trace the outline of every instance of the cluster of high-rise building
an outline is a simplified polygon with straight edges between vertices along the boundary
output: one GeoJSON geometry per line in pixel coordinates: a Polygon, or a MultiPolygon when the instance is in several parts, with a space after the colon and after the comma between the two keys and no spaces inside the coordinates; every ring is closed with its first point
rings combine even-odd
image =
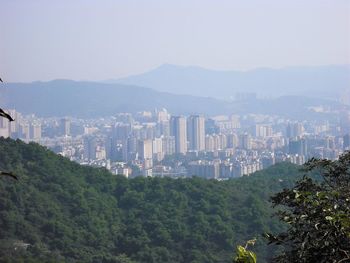
{"type": "MultiPolygon", "coordinates": [[[[42,126],[45,120],[39,119],[33,115],[25,116],[25,117],[20,113],[15,110],[11,109],[7,111],[14,120],[13,122],[9,122],[6,118],[0,118],[0,136],[3,137],[19,138],[25,141],[40,141],[42,138],[42,126]]],[[[58,120],[55,120],[55,124],[51,127],[54,134],[58,136],[70,136],[70,118],[62,118],[58,120]]]]}
{"type": "Polygon", "coordinates": [[[82,164],[105,167],[114,173],[129,176],[163,176],[178,177],[195,176],[220,179],[236,177],[253,173],[276,163],[286,161],[298,164],[302,164],[312,157],[335,159],[345,151],[350,149],[350,112],[342,112],[339,117],[331,120],[322,119],[313,121],[293,120],[284,117],[258,114],[234,115],[227,116],[223,115],[210,117],[199,115],[178,116],[169,114],[166,109],[150,112],[146,111],[135,114],[127,113],[121,113],[105,118],[84,120],[71,117],[61,118],[39,118],[33,115],[25,116],[13,110],[9,110],[15,121],[10,123],[5,119],[0,119],[0,136],[6,137],[19,138],[25,141],[35,141],[50,148],[54,151],[82,164]]]}
{"type": "Polygon", "coordinates": [[[0,136],[5,137],[22,138],[27,140],[31,139],[33,140],[37,140],[41,138],[41,123],[35,120],[26,120],[22,118],[22,115],[14,110],[9,110],[8,112],[12,118],[16,121],[10,122],[4,118],[0,118],[0,136]]]}

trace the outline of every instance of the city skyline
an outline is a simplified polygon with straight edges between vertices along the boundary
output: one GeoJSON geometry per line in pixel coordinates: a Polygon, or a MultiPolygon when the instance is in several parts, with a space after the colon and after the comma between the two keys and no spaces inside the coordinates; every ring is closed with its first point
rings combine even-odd
{"type": "Polygon", "coordinates": [[[151,111],[142,111],[135,114],[127,113],[116,113],[106,118],[84,119],[71,117],[57,118],[40,118],[33,115],[23,115],[15,110],[8,110],[16,119],[12,124],[5,120],[0,120],[0,136],[18,138],[27,142],[34,141],[47,147],[53,151],[81,164],[105,168],[115,174],[121,174],[127,177],[143,176],[166,177],[190,177],[194,175],[209,179],[225,180],[231,178],[246,176],[280,162],[289,162],[300,165],[314,157],[335,160],[342,154],[350,149],[350,113],[340,110],[339,119],[326,119],[327,113],[320,120],[308,121],[302,118],[293,120],[288,118],[276,115],[248,114],[239,115],[235,114],[214,116],[192,115],[175,116],[165,109],[151,111]]]}

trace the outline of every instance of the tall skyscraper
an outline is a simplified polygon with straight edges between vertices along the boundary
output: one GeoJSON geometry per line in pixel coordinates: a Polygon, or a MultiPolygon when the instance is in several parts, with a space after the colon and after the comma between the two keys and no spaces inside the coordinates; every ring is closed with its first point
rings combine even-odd
{"type": "Polygon", "coordinates": [[[226,135],[227,139],[227,147],[230,148],[234,148],[238,147],[239,143],[239,140],[237,134],[234,133],[226,135]]]}
{"type": "Polygon", "coordinates": [[[186,118],[182,116],[172,116],[171,119],[170,123],[170,127],[171,135],[175,137],[175,149],[176,153],[180,153],[185,154],[187,151],[187,137],[186,122],[186,118]]]}
{"type": "Polygon", "coordinates": [[[116,118],[116,122],[118,122],[127,124],[132,125],[134,121],[131,113],[119,113],[114,117],[116,118]]]}
{"type": "Polygon", "coordinates": [[[138,148],[139,158],[142,160],[148,159],[152,159],[153,155],[152,140],[139,140],[138,143],[138,148]]]}
{"type": "Polygon", "coordinates": [[[61,120],[60,125],[61,135],[65,136],[69,136],[70,134],[70,120],[68,118],[64,118],[62,119],[61,120]]]}
{"type": "Polygon", "coordinates": [[[155,138],[152,143],[153,143],[153,158],[154,158],[159,161],[163,159],[164,155],[163,150],[163,142],[162,138],[155,138]]]}
{"type": "Polygon", "coordinates": [[[255,127],[255,136],[258,137],[268,137],[272,136],[272,129],[270,125],[258,124],[256,124],[255,127]]]}
{"type": "Polygon", "coordinates": [[[159,123],[160,131],[160,135],[166,136],[164,137],[170,136],[170,125],[169,121],[162,121],[159,123]]]}
{"type": "Polygon", "coordinates": [[[152,140],[139,140],[138,145],[138,151],[139,159],[142,161],[143,165],[143,169],[147,170],[148,169],[152,168],[153,164],[153,157],[152,140]]]}
{"type": "Polygon", "coordinates": [[[19,126],[19,136],[21,139],[28,140],[30,139],[30,127],[28,123],[21,123],[19,126]]]}
{"type": "Polygon", "coordinates": [[[83,156],[84,154],[84,159],[90,161],[96,159],[96,151],[97,143],[96,138],[95,138],[92,136],[86,136],[84,139],[84,151],[83,156]]]}
{"type": "Polygon", "coordinates": [[[5,118],[0,118],[0,136],[7,137],[11,136],[14,138],[18,138],[19,136],[18,132],[18,128],[21,118],[21,114],[17,112],[13,109],[4,109],[4,111],[8,113],[14,120],[15,121],[10,122],[5,118]]]}
{"type": "Polygon", "coordinates": [[[251,150],[252,148],[252,139],[250,135],[246,133],[239,135],[239,144],[240,148],[247,150],[251,150]]]}
{"type": "Polygon", "coordinates": [[[212,134],[214,146],[214,151],[222,150],[221,149],[221,143],[220,136],[218,134],[214,134],[213,136],[212,134]]]}
{"type": "Polygon", "coordinates": [[[0,137],[2,137],[6,138],[10,136],[10,129],[9,125],[10,126],[9,122],[6,118],[2,118],[1,116],[0,121],[0,137]]]}
{"type": "Polygon", "coordinates": [[[288,123],[287,128],[286,134],[288,138],[294,138],[302,135],[304,131],[304,127],[302,123],[298,122],[294,123],[288,123]]]}
{"type": "Polygon", "coordinates": [[[157,117],[157,122],[168,121],[169,119],[169,115],[166,109],[163,108],[162,110],[158,111],[156,111],[157,117]]]}
{"type": "Polygon", "coordinates": [[[116,144],[115,140],[114,140],[110,137],[106,137],[104,142],[106,153],[106,158],[110,160],[115,161],[116,157],[115,159],[116,144]]]}
{"type": "Polygon", "coordinates": [[[175,137],[173,136],[170,136],[162,138],[162,148],[165,156],[166,155],[171,155],[175,153],[175,137]]]}
{"type": "Polygon", "coordinates": [[[291,140],[289,143],[289,153],[292,154],[296,154],[300,155],[307,156],[308,151],[307,146],[307,142],[306,140],[302,138],[303,139],[291,140]]]}
{"type": "Polygon", "coordinates": [[[112,137],[117,140],[125,140],[129,137],[131,130],[131,126],[128,124],[121,123],[117,123],[113,128],[112,133],[112,137]]]}
{"type": "Polygon", "coordinates": [[[207,135],[205,138],[205,150],[208,152],[213,152],[215,147],[215,146],[213,135],[207,135]]]}
{"type": "Polygon", "coordinates": [[[141,139],[145,139],[152,140],[155,138],[156,132],[156,123],[145,123],[142,125],[141,134],[141,139]]]}
{"type": "MultiPolygon", "coordinates": [[[[13,109],[9,109],[8,112],[12,118],[16,121],[14,121],[10,123],[9,124],[10,131],[10,135],[15,134],[15,137],[18,130],[18,124],[20,121],[22,117],[20,113],[13,109]]],[[[18,137],[18,134],[17,135],[18,137]]]]}
{"type": "Polygon", "coordinates": [[[220,143],[219,149],[223,150],[227,148],[227,138],[225,134],[220,134],[218,135],[219,141],[219,145],[220,143]]]}
{"type": "Polygon", "coordinates": [[[211,119],[206,119],[205,122],[205,133],[208,134],[216,134],[220,132],[220,128],[219,127],[216,123],[215,120],[211,119]]]}
{"type": "Polygon", "coordinates": [[[33,122],[35,123],[31,123],[30,128],[30,138],[36,140],[41,139],[41,124],[37,122],[33,122]]]}
{"type": "Polygon", "coordinates": [[[195,115],[191,116],[187,119],[187,137],[189,144],[189,150],[198,151],[204,151],[205,149],[205,118],[201,116],[195,115]]]}

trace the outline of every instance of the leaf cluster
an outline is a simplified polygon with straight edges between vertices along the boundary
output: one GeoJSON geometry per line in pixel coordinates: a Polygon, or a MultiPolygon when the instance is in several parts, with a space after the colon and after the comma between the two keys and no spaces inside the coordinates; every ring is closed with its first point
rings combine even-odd
{"type": "Polygon", "coordinates": [[[267,234],[266,236],[270,243],[283,246],[285,251],[275,258],[275,262],[350,262],[350,153],[346,153],[336,161],[312,159],[303,167],[306,173],[303,178],[296,183],[294,187],[286,189],[272,197],[273,205],[281,207],[278,213],[279,219],[289,225],[287,231],[282,232],[277,235],[267,234]]]}
{"type": "Polygon", "coordinates": [[[251,240],[247,241],[245,247],[244,247],[240,245],[237,246],[236,257],[235,257],[233,262],[236,263],[256,263],[257,261],[257,257],[255,253],[247,249],[248,247],[248,245],[254,245],[256,241],[256,239],[251,240]]]}

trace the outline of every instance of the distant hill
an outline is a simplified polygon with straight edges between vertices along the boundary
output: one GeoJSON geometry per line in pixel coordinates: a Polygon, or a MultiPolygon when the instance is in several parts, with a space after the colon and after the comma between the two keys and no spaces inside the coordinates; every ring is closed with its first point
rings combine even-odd
{"type": "Polygon", "coordinates": [[[299,67],[290,67],[278,69],[262,68],[246,71],[225,71],[211,70],[193,66],[179,66],[168,64],[163,65],[143,74],[128,77],[116,80],[108,81],[154,88],[159,91],[200,96],[205,96],[217,98],[228,98],[233,97],[240,92],[252,92],[256,93],[260,96],[270,96],[274,97],[294,95],[295,96],[307,96],[329,98],[336,98],[340,92],[350,88],[350,65],[337,65],[321,66],[299,67]]]}
{"type": "Polygon", "coordinates": [[[158,92],[152,89],[134,86],[118,84],[109,84],[94,82],[81,82],[69,80],[55,80],[48,82],[12,83],[0,84],[0,105],[4,108],[14,108],[23,113],[34,113],[39,116],[69,116],[92,117],[109,116],[119,112],[129,112],[134,113],[138,111],[148,110],[152,110],[165,107],[174,114],[190,114],[194,113],[213,114],[221,114],[225,112],[230,112],[230,104],[216,99],[183,95],[178,95],[162,92],[158,92]]]}
{"type": "Polygon", "coordinates": [[[18,140],[0,138],[0,166],[2,170],[13,171],[20,179],[16,181],[4,177],[0,177],[0,262],[7,262],[132,262],[153,263],[180,262],[232,262],[235,245],[255,237],[259,239],[254,249],[258,254],[259,262],[263,263],[272,256],[275,248],[267,246],[261,236],[264,231],[279,232],[284,226],[275,218],[271,218],[273,211],[268,200],[271,194],[292,186],[299,174],[298,167],[291,164],[280,164],[247,177],[225,181],[208,180],[197,178],[190,179],[144,178],[127,179],[122,176],[113,175],[105,170],[81,166],[34,143],[26,144],[18,140]]]}
{"type": "Polygon", "coordinates": [[[0,104],[2,108],[14,108],[20,112],[28,114],[34,113],[38,116],[46,117],[49,116],[58,116],[97,117],[110,116],[120,112],[129,112],[133,113],[145,110],[153,110],[156,108],[165,108],[173,114],[202,114],[206,115],[227,114],[257,113],[262,114],[277,114],[292,117],[299,117],[315,119],[318,114],[307,109],[311,106],[327,105],[325,106],[336,107],[338,103],[331,100],[298,96],[286,96],[272,99],[268,99],[233,101],[222,100],[200,96],[196,96],[173,94],[165,92],[160,92],[153,89],[122,84],[110,84],[94,82],[86,82],[67,80],[55,80],[47,82],[17,83],[0,83],[0,104]]]}

